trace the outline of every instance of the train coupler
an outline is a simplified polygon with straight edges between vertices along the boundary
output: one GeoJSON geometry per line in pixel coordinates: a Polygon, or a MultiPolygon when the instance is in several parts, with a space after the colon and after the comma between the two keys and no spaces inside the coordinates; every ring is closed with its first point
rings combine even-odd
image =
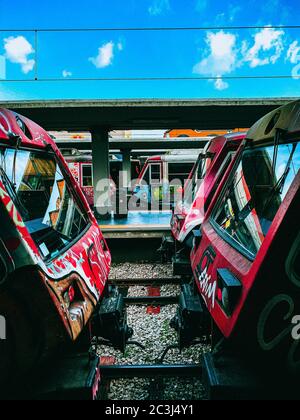
{"type": "Polygon", "coordinates": [[[162,242],[160,247],[157,251],[161,257],[161,261],[162,263],[166,263],[171,262],[173,256],[175,252],[175,242],[172,236],[163,235],[162,242]]]}
{"type": "Polygon", "coordinates": [[[173,273],[174,276],[181,276],[186,278],[190,278],[193,274],[190,261],[188,257],[185,254],[184,250],[181,251],[183,252],[178,252],[174,255],[172,259],[173,273]]]}
{"type": "Polygon", "coordinates": [[[172,319],[170,325],[178,332],[178,346],[180,350],[198,344],[205,336],[209,334],[209,316],[199,294],[194,292],[194,287],[188,284],[184,284],[182,287],[182,291],[179,300],[179,304],[176,316],[172,319]]]}
{"type": "Polygon", "coordinates": [[[109,290],[108,295],[104,298],[94,319],[93,326],[93,332],[98,338],[102,339],[101,343],[108,345],[124,353],[128,342],[133,335],[133,329],[127,325],[127,321],[126,304],[125,306],[124,298],[119,292],[118,288],[114,286],[109,286],[109,290]]]}

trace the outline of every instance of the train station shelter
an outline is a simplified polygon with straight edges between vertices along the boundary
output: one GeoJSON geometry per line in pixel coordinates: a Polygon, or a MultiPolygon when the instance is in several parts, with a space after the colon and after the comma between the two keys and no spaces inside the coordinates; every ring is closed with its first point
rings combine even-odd
{"type": "MultiPolygon", "coordinates": [[[[1,102],[0,106],[11,109],[35,121],[47,130],[90,131],[92,140],[89,146],[93,152],[94,189],[95,205],[98,201],[99,193],[96,188],[99,179],[109,179],[109,153],[110,149],[121,151],[124,155],[123,168],[126,172],[130,172],[130,152],[135,149],[194,148],[203,148],[203,140],[197,140],[192,143],[188,140],[173,141],[169,139],[165,141],[149,140],[120,140],[110,144],[109,132],[113,130],[152,129],[218,129],[245,128],[250,126],[267,113],[295,99],[296,98],[261,98],[259,99],[239,99],[187,100],[73,100],[25,101],[14,102],[10,101],[1,102]]],[[[76,141],[76,147],[80,149],[80,144],[76,141]]]]}

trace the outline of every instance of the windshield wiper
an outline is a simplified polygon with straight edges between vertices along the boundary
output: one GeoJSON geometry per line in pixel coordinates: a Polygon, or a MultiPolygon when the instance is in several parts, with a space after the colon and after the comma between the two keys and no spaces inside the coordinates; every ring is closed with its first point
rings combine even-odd
{"type": "Polygon", "coordinates": [[[267,200],[262,213],[263,214],[271,202],[274,196],[274,195],[279,194],[281,195],[283,191],[285,183],[290,172],[293,160],[294,155],[297,148],[297,144],[298,143],[294,144],[284,171],[282,175],[275,184],[270,191],[270,194],[268,200],[267,200]]]}
{"type": "Polygon", "coordinates": [[[293,145],[292,150],[289,157],[287,164],[284,171],[282,175],[274,186],[271,191],[272,194],[273,192],[282,194],[283,188],[286,180],[290,172],[294,155],[297,147],[297,143],[293,145]]]}

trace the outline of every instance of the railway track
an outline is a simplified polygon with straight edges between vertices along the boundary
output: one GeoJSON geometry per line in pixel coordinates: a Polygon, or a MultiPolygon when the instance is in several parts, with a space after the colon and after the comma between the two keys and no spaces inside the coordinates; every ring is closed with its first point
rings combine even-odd
{"type": "Polygon", "coordinates": [[[100,344],[99,355],[106,354],[114,357],[114,363],[103,365],[101,370],[107,392],[106,398],[111,400],[124,399],[153,400],[162,399],[166,400],[187,399],[205,399],[205,394],[202,384],[202,368],[200,363],[201,355],[208,347],[203,343],[203,347],[189,348],[184,350],[180,353],[177,347],[177,338],[176,333],[169,325],[176,312],[179,301],[181,278],[172,276],[172,271],[170,265],[126,264],[126,269],[121,265],[113,266],[111,282],[121,289],[127,309],[129,325],[134,329],[133,344],[137,342],[142,346],[129,345],[123,355],[100,344]],[[119,272],[130,273],[131,278],[121,276],[119,272]],[[149,312],[149,307],[159,308],[158,312],[149,312]],[[155,294],[160,296],[150,296],[154,289],[155,294]]]}

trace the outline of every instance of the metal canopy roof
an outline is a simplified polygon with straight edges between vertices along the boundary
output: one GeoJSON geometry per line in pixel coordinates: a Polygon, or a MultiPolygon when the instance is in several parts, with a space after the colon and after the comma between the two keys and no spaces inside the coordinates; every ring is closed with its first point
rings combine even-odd
{"type": "Polygon", "coordinates": [[[97,127],[103,127],[107,129],[166,129],[179,128],[212,129],[246,128],[253,125],[256,121],[269,112],[297,98],[262,98],[260,99],[226,99],[180,100],[176,99],[164,100],[80,100],[23,101],[18,102],[6,101],[0,103],[0,107],[6,107],[14,110],[30,118],[48,130],[91,130],[97,127]]]}

